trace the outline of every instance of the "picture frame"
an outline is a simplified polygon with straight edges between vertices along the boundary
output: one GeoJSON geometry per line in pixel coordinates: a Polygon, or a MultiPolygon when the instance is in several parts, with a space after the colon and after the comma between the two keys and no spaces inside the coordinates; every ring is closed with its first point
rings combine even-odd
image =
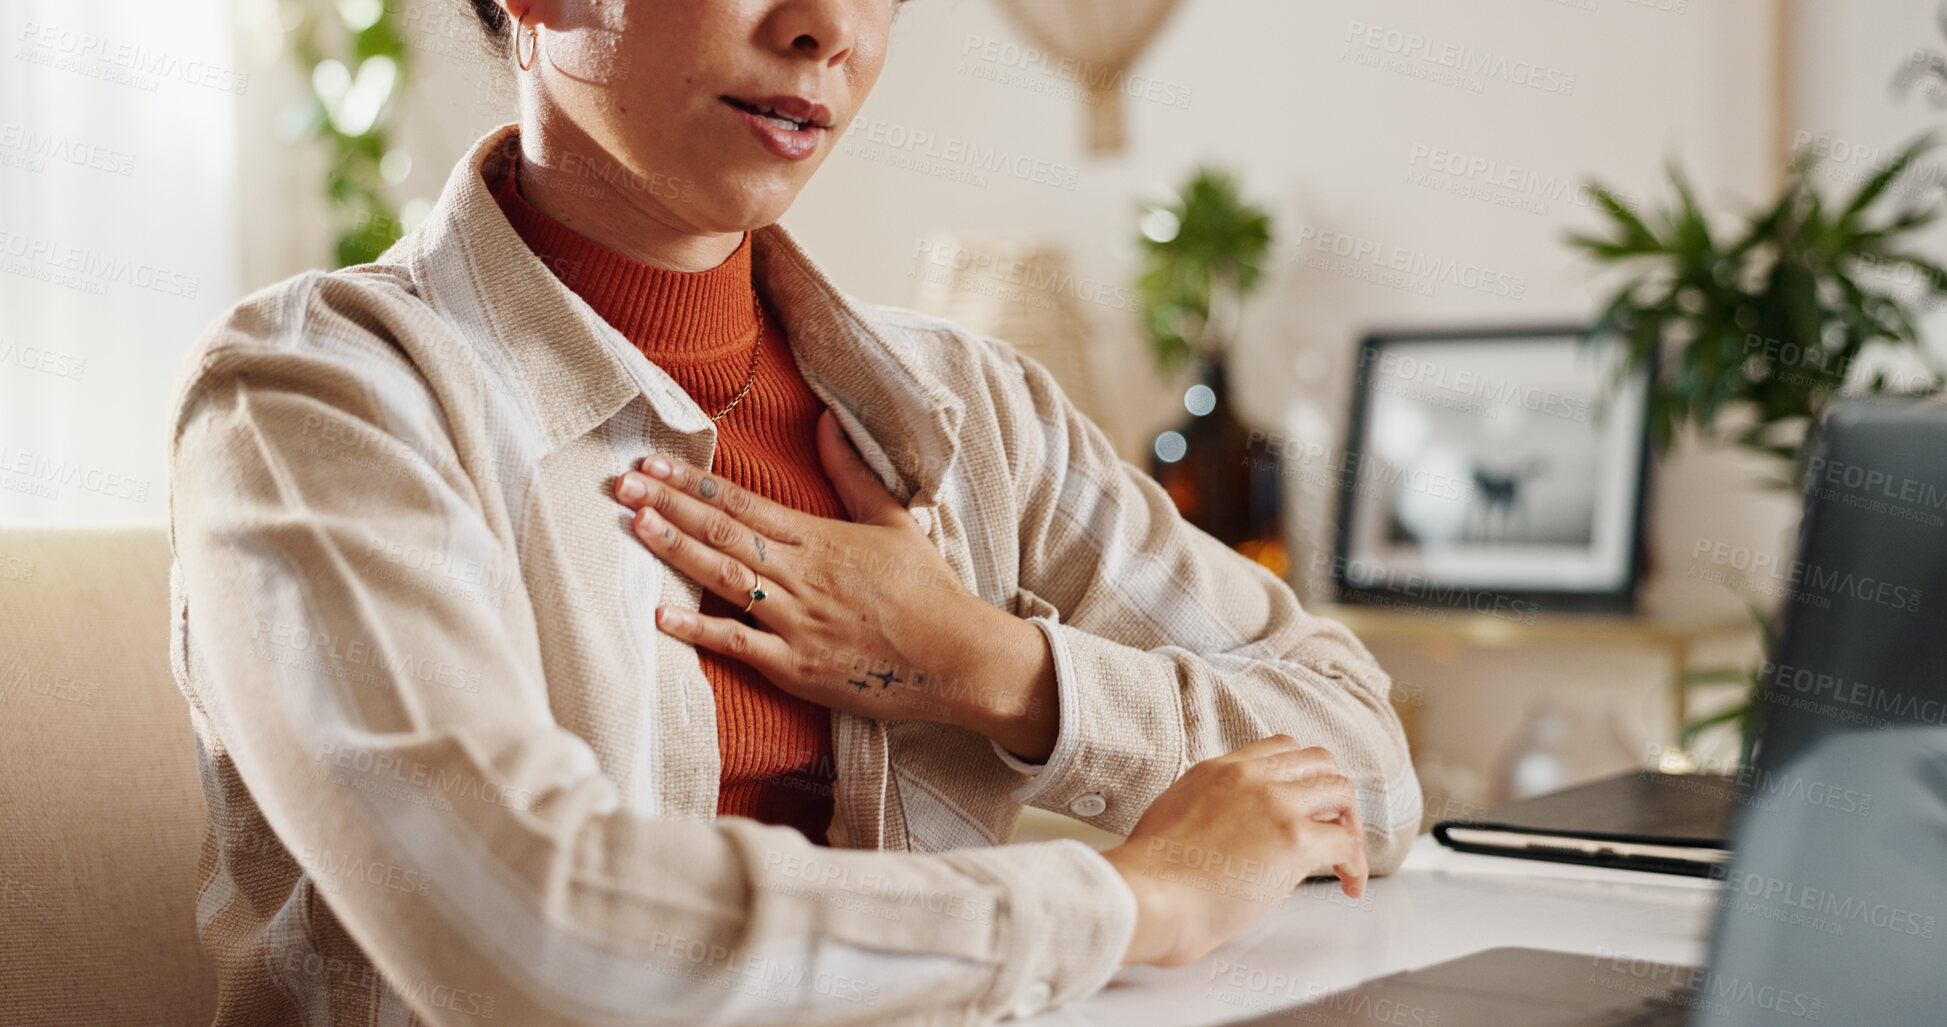
{"type": "Polygon", "coordinates": [[[1590,339],[1583,325],[1551,324],[1512,327],[1372,332],[1361,341],[1342,463],[1332,580],[1340,601],[1414,609],[1452,609],[1526,621],[1543,611],[1626,613],[1633,611],[1643,558],[1643,528],[1649,485],[1648,393],[1655,367],[1627,368],[1623,339],[1590,339]]]}

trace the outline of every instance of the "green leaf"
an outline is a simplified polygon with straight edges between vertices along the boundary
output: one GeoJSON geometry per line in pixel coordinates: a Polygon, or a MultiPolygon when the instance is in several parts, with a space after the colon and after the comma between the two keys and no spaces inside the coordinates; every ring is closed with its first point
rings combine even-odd
{"type": "Polygon", "coordinates": [[[1840,223],[1849,226],[1889,188],[1919,156],[1934,145],[1934,138],[1929,132],[1913,140],[1896,156],[1863,184],[1840,214],[1840,223]]]}
{"type": "Polygon", "coordinates": [[[1752,670],[1748,667],[1719,667],[1717,668],[1704,668],[1687,671],[1681,678],[1681,682],[1685,685],[1728,684],[1746,684],[1751,680],[1752,670]]]}
{"type": "Polygon", "coordinates": [[[1703,732],[1716,725],[1730,723],[1741,723],[1755,712],[1754,706],[1749,702],[1745,702],[1690,722],[1684,725],[1679,736],[1679,744],[1686,747],[1691,746],[1703,732]]]}

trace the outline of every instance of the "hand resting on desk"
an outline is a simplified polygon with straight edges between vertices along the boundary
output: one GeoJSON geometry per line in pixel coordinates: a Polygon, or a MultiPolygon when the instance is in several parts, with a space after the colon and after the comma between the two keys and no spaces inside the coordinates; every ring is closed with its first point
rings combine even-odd
{"type": "Polygon", "coordinates": [[[1103,853],[1130,886],[1138,901],[1138,923],[1123,962],[1175,967],[1194,963],[1279,903],[1307,876],[1335,871],[1347,897],[1363,896],[1368,870],[1354,787],[1324,748],[1303,748],[1289,736],[1280,733],[1194,765],[1147,809],[1124,844],[1103,853]]]}

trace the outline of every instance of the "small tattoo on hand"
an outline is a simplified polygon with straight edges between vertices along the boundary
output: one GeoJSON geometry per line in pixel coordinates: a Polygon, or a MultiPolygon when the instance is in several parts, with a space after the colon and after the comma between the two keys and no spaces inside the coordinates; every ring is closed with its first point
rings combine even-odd
{"type": "Polygon", "coordinates": [[[767,548],[761,536],[753,535],[753,542],[758,558],[762,562],[767,561],[766,552],[767,548]]]}
{"type": "Polygon", "coordinates": [[[665,525],[662,535],[663,539],[667,541],[673,538],[673,529],[671,526],[665,525]]]}
{"type": "Polygon", "coordinates": [[[712,478],[704,477],[698,482],[698,491],[705,498],[714,498],[717,492],[717,484],[712,478]]]}
{"type": "Polygon", "coordinates": [[[847,682],[854,686],[861,692],[868,690],[870,687],[869,683],[863,680],[852,679],[847,682]]]}
{"type": "Polygon", "coordinates": [[[881,690],[889,688],[892,683],[905,680],[896,676],[891,670],[883,672],[870,672],[865,676],[873,678],[879,678],[881,681],[881,690]]]}

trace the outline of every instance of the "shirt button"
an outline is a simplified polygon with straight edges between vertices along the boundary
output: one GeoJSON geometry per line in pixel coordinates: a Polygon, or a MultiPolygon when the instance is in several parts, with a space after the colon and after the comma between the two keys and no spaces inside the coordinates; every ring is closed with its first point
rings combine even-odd
{"type": "Polygon", "coordinates": [[[1024,1018],[1033,1016],[1044,1010],[1052,998],[1052,986],[1047,980],[1036,980],[1025,989],[1012,1012],[1015,1018],[1024,1018]]]}
{"type": "Polygon", "coordinates": [[[1069,805],[1070,811],[1080,817],[1088,818],[1098,816],[1106,810],[1107,803],[1104,797],[1097,793],[1088,793],[1074,798],[1069,805]]]}

